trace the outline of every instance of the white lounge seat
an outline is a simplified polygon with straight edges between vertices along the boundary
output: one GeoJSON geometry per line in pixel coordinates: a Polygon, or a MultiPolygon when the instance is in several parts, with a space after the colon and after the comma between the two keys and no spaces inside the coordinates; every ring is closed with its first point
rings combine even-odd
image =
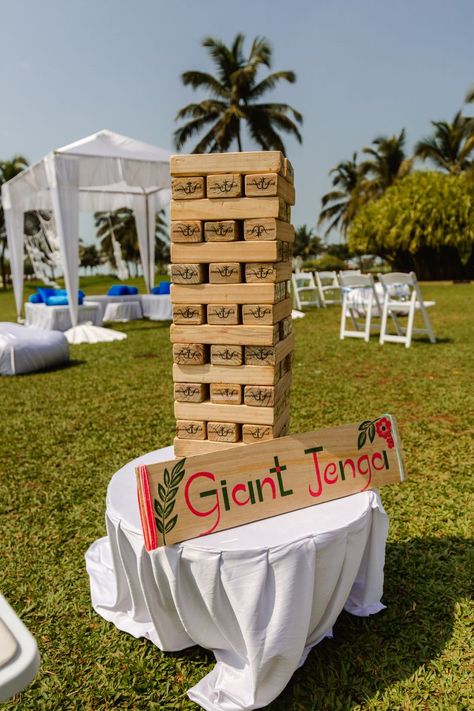
{"type": "Polygon", "coordinates": [[[30,327],[4,321],[0,326],[0,375],[14,375],[32,372],[60,365],[69,360],[69,345],[64,333],[57,331],[51,331],[30,327]]]}
{"type": "Polygon", "coordinates": [[[382,285],[384,292],[380,337],[380,343],[391,342],[404,343],[406,348],[410,347],[413,334],[419,334],[428,335],[430,342],[435,343],[436,341],[429,317],[427,309],[435,305],[435,301],[424,301],[414,272],[406,273],[395,272],[388,274],[379,274],[379,280],[382,285]],[[425,328],[414,328],[414,321],[416,312],[421,313],[425,328]],[[394,324],[396,333],[389,333],[387,328],[389,314],[394,324]],[[404,316],[408,317],[406,327],[402,326],[399,319],[404,316]]]}

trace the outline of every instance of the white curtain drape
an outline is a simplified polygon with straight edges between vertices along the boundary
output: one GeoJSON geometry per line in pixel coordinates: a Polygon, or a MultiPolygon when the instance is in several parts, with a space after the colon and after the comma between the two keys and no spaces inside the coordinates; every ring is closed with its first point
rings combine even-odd
{"type": "Polygon", "coordinates": [[[10,187],[7,183],[2,186],[2,201],[4,209],[5,225],[7,236],[10,258],[11,271],[16,305],[18,315],[20,316],[22,307],[23,295],[24,265],[23,255],[24,249],[24,217],[23,210],[14,209],[11,200],[10,187]]]}

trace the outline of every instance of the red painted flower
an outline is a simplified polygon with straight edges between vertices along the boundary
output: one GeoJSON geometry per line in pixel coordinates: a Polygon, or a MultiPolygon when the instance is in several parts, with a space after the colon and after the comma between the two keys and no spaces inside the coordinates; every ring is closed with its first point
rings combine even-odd
{"type": "Polygon", "coordinates": [[[376,432],[378,436],[387,440],[392,440],[392,447],[393,445],[392,433],[391,422],[387,418],[383,417],[375,423],[376,432]]]}
{"type": "Polygon", "coordinates": [[[388,449],[392,449],[394,446],[394,441],[392,437],[393,436],[388,436],[386,440],[388,449]]]}

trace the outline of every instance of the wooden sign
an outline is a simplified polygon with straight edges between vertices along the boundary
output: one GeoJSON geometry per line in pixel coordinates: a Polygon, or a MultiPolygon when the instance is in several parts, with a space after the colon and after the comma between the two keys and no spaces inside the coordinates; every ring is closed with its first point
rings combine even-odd
{"type": "MultiPolygon", "coordinates": [[[[140,513],[147,550],[212,533],[360,492],[404,479],[403,460],[395,420],[389,414],[353,424],[270,440],[258,444],[239,447],[237,457],[234,449],[219,451],[166,462],[139,466],[136,470],[140,513]]],[[[225,433],[217,428],[217,438],[225,433]]]]}

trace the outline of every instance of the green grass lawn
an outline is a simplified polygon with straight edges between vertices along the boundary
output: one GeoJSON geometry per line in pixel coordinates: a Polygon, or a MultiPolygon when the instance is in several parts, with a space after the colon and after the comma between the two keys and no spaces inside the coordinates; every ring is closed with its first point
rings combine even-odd
{"type": "MultiPolygon", "coordinates": [[[[472,520],[473,406],[472,389],[474,330],[472,326],[474,286],[423,284],[424,298],[437,300],[431,316],[438,343],[416,340],[409,350],[401,345],[338,339],[339,309],[314,310],[294,323],[297,343],[293,377],[291,431],[295,432],[364,419],[389,411],[398,418],[409,481],[382,490],[382,499],[391,520],[386,554],[384,612],[365,620],[342,613],[334,629],[334,638],[318,645],[278,699],[266,708],[272,711],[322,711],[420,709],[460,710],[472,708],[472,646],[470,592],[473,568],[469,537],[472,520]]],[[[129,335],[127,341],[71,347],[71,366],[47,372],[1,379],[1,471],[0,488],[1,542],[0,589],[37,639],[43,661],[39,675],[29,688],[4,707],[8,709],[197,709],[185,692],[214,666],[212,653],[197,647],[176,654],[162,653],[148,641],[135,639],[98,617],[91,608],[84,554],[91,542],[105,534],[104,515],[107,484],[113,473],[131,458],[172,442],[174,423],[168,324],[140,321],[115,326],[129,335]]],[[[14,320],[13,294],[0,293],[0,320],[14,320]]],[[[110,283],[101,277],[80,281],[87,294],[103,292],[110,283]]]]}

